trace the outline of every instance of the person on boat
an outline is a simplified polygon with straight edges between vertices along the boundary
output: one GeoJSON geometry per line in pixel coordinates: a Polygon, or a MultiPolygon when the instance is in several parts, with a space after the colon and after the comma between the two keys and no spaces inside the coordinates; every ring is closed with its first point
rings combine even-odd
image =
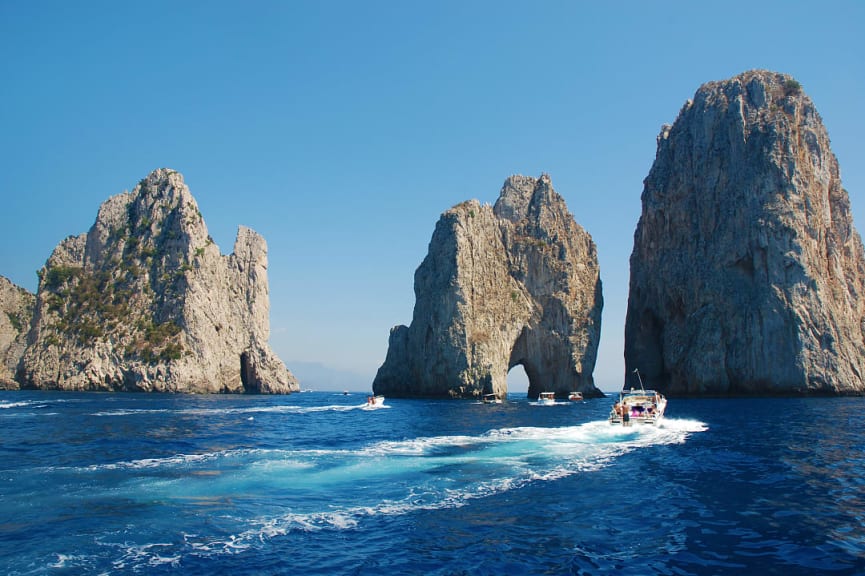
{"type": "Polygon", "coordinates": [[[622,415],[622,420],[623,426],[630,426],[630,413],[627,407],[628,406],[623,406],[622,415]]]}

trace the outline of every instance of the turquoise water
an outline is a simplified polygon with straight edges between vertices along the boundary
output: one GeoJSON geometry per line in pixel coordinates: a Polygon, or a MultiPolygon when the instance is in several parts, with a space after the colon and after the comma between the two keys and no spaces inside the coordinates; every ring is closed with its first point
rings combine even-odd
{"type": "Polygon", "coordinates": [[[500,406],[469,402],[387,399],[384,408],[367,409],[364,395],[320,392],[271,397],[141,395],[12,392],[0,394],[0,567],[5,574],[385,574],[800,574],[865,572],[865,454],[859,422],[863,399],[729,400],[671,400],[663,426],[622,428],[605,422],[613,398],[540,406],[515,396],[500,406]]]}

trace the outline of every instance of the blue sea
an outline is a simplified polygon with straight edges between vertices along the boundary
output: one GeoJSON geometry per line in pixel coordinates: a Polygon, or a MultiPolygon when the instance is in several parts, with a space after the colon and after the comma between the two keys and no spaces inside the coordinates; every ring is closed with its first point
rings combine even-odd
{"type": "Polygon", "coordinates": [[[606,421],[613,397],[542,407],[516,395],[500,406],[458,401],[387,399],[383,408],[366,408],[364,394],[313,392],[282,396],[210,396],[31,392],[1,392],[0,403],[0,573],[12,575],[51,574],[406,574],[441,575],[528,574],[705,575],[734,574],[865,574],[865,399],[671,399],[663,426],[611,426],[606,421]]]}

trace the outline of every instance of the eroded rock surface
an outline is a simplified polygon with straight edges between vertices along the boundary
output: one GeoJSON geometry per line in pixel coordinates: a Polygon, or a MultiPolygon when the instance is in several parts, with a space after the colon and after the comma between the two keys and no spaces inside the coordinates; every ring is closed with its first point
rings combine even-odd
{"type": "Polygon", "coordinates": [[[35,296],[26,290],[15,285],[5,277],[0,276],[0,389],[18,389],[18,383],[14,380],[17,367],[26,347],[26,338],[33,315],[35,300],[35,296]]]}
{"type": "Polygon", "coordinates": [[[125,192],[104,201],[90,232],[61,241],[41,271],[33,324],[16,379],[26,388],[184,392],[285,393],[299,390],[297,381],[269,347],[269,300],[267,276],[267,246],[261,235],[240,226],[232,255],[224,256],[210,237],[200,211],[180,173],[162,168],[145,177],[132,192],[125,192]]]}
{"type": "Polygon", "coordinates": [[[560,398],[577,389],[587,396],[600,396],[592,377],[600,334],[602,299],[596,248],[589,234],[576,223],[561,197],[554,191],[548,175],[537,179],[516,175],[507,180],[494,207],[470,200],[445,211],[437,224],[426,257],[416,272],[414,283],[416,300],[411,327],[397,326],[391,331],[387,356],[372,385],[376,393],[392,396],[475,397],[493,392],[502,398],[507,392],[507,371],[522,364],[529,379],[529,397],[536,397],[540,391],[552,391],[560,398]]]}
{"type": "Polygon", "coordinates": [[[671,394],[861,394],[865,389],[865,337],[865,258],[861,241],[853,226],[847,192],[842,188],[838,164],[830,148],[829,137],[811,100],[792,77],[772,72],[750,71],[726,81],[705,84],[683,108],[673,126],[664,126],[659,136],[656,160],[644,184],[641,216],[635,236],[625,340],[626,372],[638,368],[649,383],[671,394]]]}

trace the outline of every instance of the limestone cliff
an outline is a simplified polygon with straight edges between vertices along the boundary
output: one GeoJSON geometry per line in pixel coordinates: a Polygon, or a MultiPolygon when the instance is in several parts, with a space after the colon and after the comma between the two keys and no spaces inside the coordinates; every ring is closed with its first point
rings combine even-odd
{"type": "Polygon", "coordinates": [[[765,71],[750,71],[726,81],[707,83],[683,108],[672,126],[664,126],[658,139],[656,160],[644,184],[641,215],[635,235],[625,338],[626,372],[639,368],[647,381],[671,394],[857,394],[865,392],[865,256],[860,238],[853,226],[847,192],[842,188],[838,164],[830,148],[829,137],[811,100],[792,77],[765,71]]]}
{"type": "Polygon", "coordinates": [[[577,389],[588,396],[600,396],[592,377],[600,332],[602,300],[596,248],[590,236],[574,220],[561,197],[554,190],[546,174],[539,179],[517,176],[508,178],[494,207],[471,200],[446,211],[437,224],[425,259],[415,273],[414,285],[416,300],[411,327],[397,326],[391,332],[387,356],[373,383],[374,392],[391,396],[476,397],[486,393],[507,394],[507,371],[522,364],[529,379],[529,397],[535,397],[542,391],[551,391],[562,397],[577,389]]]}
{"type": "Polygon", "coordinates": [[[26,337],[33,315],[35,300],[35,296],[26,290],[15,285],[6,278],[0,275],[0,389],[18,389],[18,384],[14,379],[17,366],[23,354],[26,344],[26,337]]]}
{"type": "Polygon", "coordinates": [[[232,255],[223,256],[211,238],[196,203],[179,173],[161,168],[148,175],[133,189],[104,201],[90,232],[61,241],[41,270],[33,324],[17,377],[23,387],[80,390],[108,390],[173,392],[286,393],[298,390],[298,383],[269,347],[269,301],[267,277],[267,247],[263,238],[250,229],[240,227],[232,255]]]}

